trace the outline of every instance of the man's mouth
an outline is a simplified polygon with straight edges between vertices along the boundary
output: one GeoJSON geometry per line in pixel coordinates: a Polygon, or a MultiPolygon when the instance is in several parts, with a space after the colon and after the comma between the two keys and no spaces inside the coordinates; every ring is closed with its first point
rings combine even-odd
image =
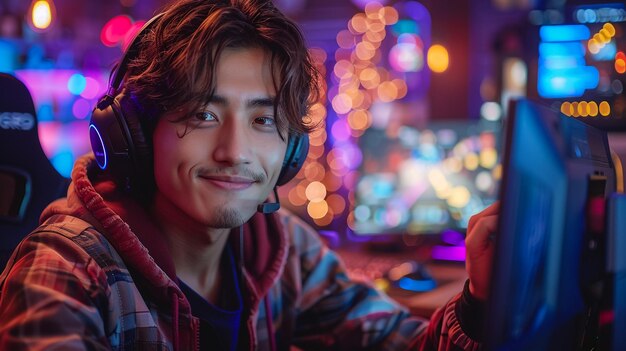
{"type": "Polygon", "coordinates": [[[242,176],[226,175],[205,175],[199,177],[207,181],[216,187],[228,190],[241,190],[246,189],[252,186],[256,182],[254,179],[242,176]]]}

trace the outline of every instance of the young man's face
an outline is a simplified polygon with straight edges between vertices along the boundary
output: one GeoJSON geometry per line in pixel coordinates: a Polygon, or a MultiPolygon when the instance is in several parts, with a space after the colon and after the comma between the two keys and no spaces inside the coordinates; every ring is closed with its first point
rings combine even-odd
{"type": "Polygon", "coordinates": [[[261,48],[226,49],[219,58],[216,70],[216,90],[211,102],[191,120],[176,123],[170,122],[181,115],[176,113],[167,114],[158,122],[153,136],[155,177],[159,196],[193,220],[213,228],[231,228],[242,224],[254,214],[258,205],[265,200],[276,183],[286,150],[286,141],[282,140],[276,127],[274,112],[275,91],[270,66],[269,56],[261,48]]]}

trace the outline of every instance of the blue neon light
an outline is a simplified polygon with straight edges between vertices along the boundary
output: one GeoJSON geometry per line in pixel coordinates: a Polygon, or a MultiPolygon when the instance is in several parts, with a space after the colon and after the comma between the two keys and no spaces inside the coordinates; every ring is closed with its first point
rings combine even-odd
{"type": "Polygon", "coordinates": [[[68,150],[60,152],[51,158],[51,162],[57,171],[64,177],[69,178],[71,174],[72,167],[74,162],[74,158],[72,152],[68,150]]]}
{"type": "Polygon", "coordinates": [[[90,139],[95,158],[99,167],[104,170],[107,168],[108,158],[102,137],[96,126],[90,123],[89,129],[90,139]]]}
{"type": "Polygon", "coordinates": [[[75,95],[79,95],[80,94],[85,90],[87,81],[84,75],[78,73],[74,73],[69,79],[67,85],[68,90],[73,94],[75,95]]]}
{"type": "Polygon", "coordinates": [[[18,59],[18,50],[17,45],[9,41],[0,39],[0,72],[7,72],[12,73],[17,65],[18,59]]]}
{"type": "Polygon", "coordinates": [[[599,72],[595,67],[585,66],[573,68],[559,69],[548,69],[540,65],[539,69],[538,92],[542,97],[549,98],[576,97],[582,96],[586,90],[596,88],[599,83],[599,72]]]}
{"type": "Polygon", "coordinates": [[[582,57],[568,56],[549,56],[541,61],[540,67],[545,69],[551,71],[557,70],[572,69],[585,66],[585,61],[582,57]]]}
{"type": "Polygon", "coordinates": [[[579,41],[574,41],[570,42],[543,42],[539,44],[539,55],[542,57],[560,56],[577,57],[582,57],[585,53],[585,49],[583,44],[579,41]]]}
{"type": "Polygon", "coordinates": [[[402,277],[398,282],[398,286],[403,289],[410,291],[419,292],[430,291],[436,287],[436,283],[433,279],[419,280],[413,279],[406,277],[402,277]]]}
{"type": "Polygon", "coordinates": [[[595,89],[599,83],[599,72],[597,68],[586,65],[585,54],[586,50],[582,41],[589,39],[590,35],[589,29],[583,25],[554,25],[550,26],[541,26],[540,35],[542,41],[539,45],[539,52],[537,90],[540,96],[547,98],[555,98],[578,97],[582,96],[586,90],[595,89]]]}
{"type": "Polygon", "coordinates": [[[540,35],[541,41],[546,42],[557,42],[580,41],[588,39],[590,36],[590,30],[584,25],[551,25],[547,26],[542,26],[540,29],[540,35]]]}

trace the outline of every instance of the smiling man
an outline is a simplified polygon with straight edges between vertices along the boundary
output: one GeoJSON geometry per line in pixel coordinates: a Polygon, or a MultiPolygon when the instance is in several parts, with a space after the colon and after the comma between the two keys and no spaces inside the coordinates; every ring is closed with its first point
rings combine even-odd
{"type": "Polygon", "coordinates": [[[480,346],[481,302],[486,298],[493,249],[488,238],[494,230],[498,207],[492,207],[471,219],[467,242],[469,280],[464,290],[434,314],[430,322],[409,315],[406,310],[370,286],[349,280],[337,255],[324,246],[313,229],[286,211],[277,211],[276,187],[294,177],[307,154],[307,133],[314,127],[304,122],[309,107],[316,98],[316,76],[299,29],[267,0],[182,0],[171,5],[144,27],[114,72],[111,89],[94,110],[90,130],[94,152],[77,160],[67,197],[51,204],[41,216],[42,225],[21,242],[0,278],[0,350],[206,350],[290,350],[293,345],[302,349],[367,350],[475,350],[480,346]]]}

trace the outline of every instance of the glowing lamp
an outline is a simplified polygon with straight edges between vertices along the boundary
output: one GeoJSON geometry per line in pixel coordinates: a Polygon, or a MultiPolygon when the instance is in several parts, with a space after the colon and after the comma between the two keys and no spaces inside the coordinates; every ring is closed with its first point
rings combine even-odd
{"type": "Polygon", "coordinates": [[[43,0],[34,0],[31,4],[29,9],[28,24],[34,31],[38,32],[42,32],[48,30],[51,26],[54,20],[56,14],[56,10],[53,1],[43,0]]]}

